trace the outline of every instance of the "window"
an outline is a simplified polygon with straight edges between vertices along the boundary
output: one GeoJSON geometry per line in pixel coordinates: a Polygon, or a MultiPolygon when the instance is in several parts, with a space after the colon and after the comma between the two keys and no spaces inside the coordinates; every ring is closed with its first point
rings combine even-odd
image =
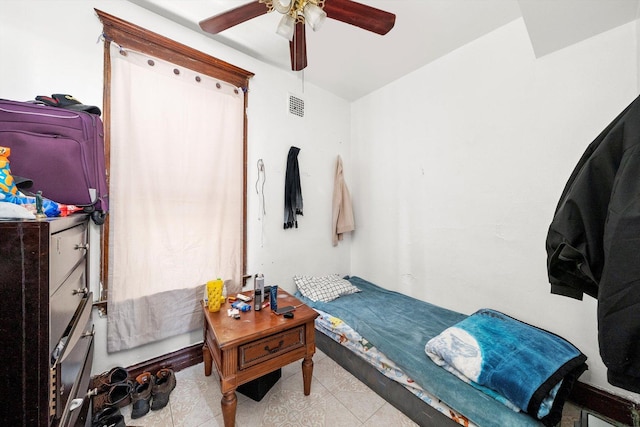
{"type": "MultiPolygon", "coordinates": [[[[102,277],[103,291],[99,302],[105,309],[107,297],[113,304],[110,308],[109,325],[124,316],[132,316],[123,320],[139,324],[141,318],[150,317],[143,313],[156,313],[170,300],[173,308],[182,300],[187,304],[193,304],[197,299],[193,292],[194,269],[202,276],[201,266],[195,258],[196,251],[180,259],[182,249],[188,247],[193,251],[192,239],[197,233],[190,231],[180,234],[186,225],[200,224],[205,233],[208,229],[206,221],[217,218],[221,221],[227,221],[232,217],[239,225],[230,228],[240,232],[233,237],[234,259],[231,264],[234,270],[235,285],[241,288],[246,262],[246,116],[244,107],[247,101],[248,81],[252,74],[219,60],[101,12],[97,12],[104,26],[105,52],[104,59],[105,63],[104,112],[107,168],[111,173],[110,180],[111,192],[112,210],[104,226],[102,237],[102,277]],[[218,153],[231,161],[229,168],[233,168],[234,198],[229,209],[235,209],[232,216],[225,217],[218,209],[208,209],[205,216],[199,212],[199,219],[191,218],[187,221],[179,215],[173,215],[174,225],[170,225],[171,215],[166,215],[166,222],[156,223],[156,227],[145,231],[146,221],[134,212],[130,218],[123,219],[129,210],[139,209],[134,199],[123,197],[127,190],[122,180],[126,178],[131,192],[141,191],[140,196],[157,191],[155,182],[161,183],[162,174],[149,177],[142,170],[139,174],[140,182],[136,183],[138,175],[129,173],[138,165],[142,168],[148,166],[151,171],[167,157],[171,160],[170,166],[184,171],[201,159],[197,157],[200,149],[209,144],[189,145],[192,139],[201,138],[203,133],[197,129],[190,138],[185,132],[206,122],[206,118],[192,120],[204,107],[209,108],[205,100],[195,100],[207,96],[205,86],[213,83],[213,93],[227,91],[225,95],[215,96],[240,99],[230,107],[229,117],[236,118],[227,127],[227,113],[209,114],[216,117],[224,115],[218,128],[223,132],[206,149],[211,149],[220,140],[233,142],[231,150],[218,153]],[[170,153],[172,146],[160,143],[160,138],[172,134],[164,129],[157,135],[146,138],[146,133],[140,129],[150,130],[174,121],[181,124],[174,135],[175,149],[194,153],[191,161],[172,162],[185,152],[170,153]],[[189,86],[191,97],[182,97],[182,104],[176,109],[171,95],[174,82],[178,77],[185,81],[174,83],[189,86]],[[144,91],[140,89],[146,77],[138,74],[147,72],[142,66],[149,69],[147,76],[150,80],[158,78],[157,90],[144,91]],[[187,236],[184,244],[170,245],[166,248],[159,248],[159,241],[166,243],[166,236],[187,236]],[[179,292],[170,286],[186,286],[181,295],[169,293],[158,282],[172,276],[173,284],[169,284],[171,292],[179,292]],[[131,294],[131,286],[141,286],[142,291],[148,292],[147,287],[159,285],[153,296],[131,294]],[[162,256],[161,249],[175,250],[176,265],[169,265],[173,260],[170,254],[162,256]],[[117,55],[118,51],[128,56],[124,67],[120,64],[124,61],[117,55]],[[157,163],[153,161],[156,148],[167,156],[156,157],[157,163]],[[151,118],[145,118],[145,109],[153,110],[151,118]],[[145,153],[149,153],[150,165],[145,164],[145,153]],[[182,276],[188,276],[187,283],[179,283],[182,276]],[[148,148],[135,145],[139,140],[141,144],[150,144],[148,148]],[[193,100],[193,105],[189,102],[185,103],[184,99],[193,100]],[[132,209],[123,208],[126,202],[132,209]],[[181,132],[185,134],[185,138],[180,140],[181,132]],[[183,275],[178,271],[179,267],[183,268],[183,275]],[[161,255],[154,255],[157,248],[161,255]],[[127,162],[132,162],[122,171],[127,162]],[[112,165],[112,159],[119,159],[112,165]],[[122,304],[118,310],[115,304],[122,304]]],[[[135,339],[130,343],[113,344],[110,331],[108,342],[110,352],[136,346],[146,342],[135,339]]],[[[198,203],[197,197],[206,197],[208,202],[212,195],[189,188],[193,201],[175,200],[179,204],[198,203]]],[[[140,201],[148,210],[148,215],[154,215],[154,200],[162,207],[157,194],[154,199],[145,200],[141,196],[140,201]]],[[[166,325],[182,324],[187,322],[178,320],[156,325],[149,325],[148,329],[153,332],[170,329],[166,325]]],[[[215,229],[221,233],[202,239],[209,243],[221,236],[220,240],[229,239],[221,234],[227,227],[218,225],[215,229]]],[[[207,183],[192,182],[179,185],[202,186],[208,189],[207,183]]],[[[185,306],[183,317],[188,318],[190,308],[185,306]]],[[[165,210],[173,208],[169,201],[165,201],[165,210]]],[[[158,335],[147,337],[151,340],[164,338],[158,335]]],[[[142,336],[148,334],[142,330],[134,333],[142,336]]],[[[210,247],[214,255],[219,248],[215,246],[210,247]]],[[[157,220],[156,215],[148,218],[149,222],[157,220]]],[[[183,198],[188,191],[180,191],[179,195],[183,198]]],[[[209,152],[207,156],[214,157],[219,154],[209,152]]],[[[221,253],[225,251],[224,245],[219,245],[221,253]]],[[[227,111],[223,100],[222,111],[227,111]]],[[[200,169],[207,169],[201,162],[200,169]]],[[[176,313],[182,310],[168,310],[176,313]]],[[[168,192],[177,190],[168,188],[168,192]]],[[[174,333],[187,332],[178,330],[174,333]]]]}

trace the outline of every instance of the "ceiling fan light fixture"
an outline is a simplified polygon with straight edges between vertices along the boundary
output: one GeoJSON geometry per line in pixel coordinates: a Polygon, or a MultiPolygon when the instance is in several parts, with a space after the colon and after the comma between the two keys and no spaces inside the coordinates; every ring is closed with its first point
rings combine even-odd
{"type": "Polygon", "coordinates": [[[325,11],[322,8],[310,2],[304,6],[303,13],[305,20],[311,27],[314,31],[318,31],[326,19],[327,15],[325,11]]]}
{"type": "Polygon", "coordinates": [[[291,11],[292,0],[273,0],[272,3],[274,9],[278,12],[284,14],[289,13],[290,9],[291,11]]]}
{"type": "Polygon", "coordinates": [[[287,39],[291,42],[293,40],[295,25],[295,18],[288,14],[284,14],[279,23],[277,28],[276,33],[287,39]]]}

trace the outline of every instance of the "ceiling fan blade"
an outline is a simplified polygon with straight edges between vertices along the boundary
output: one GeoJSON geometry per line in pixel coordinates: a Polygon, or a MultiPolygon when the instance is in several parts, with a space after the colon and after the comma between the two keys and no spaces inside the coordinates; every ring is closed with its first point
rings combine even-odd
{"type": "Polygon", "coordinates": [[[396,15],[391,13],[359,3],[349,0],[325,0],[324,9],[328,17],[382,35],[387,33],[394,27],[396,15]]]}
{"type": "Polygon", "coordinates": [[[229,28],[259,16],[267,13],[268,9],[266,5],[258,0],[218,14],[199,22],[199,26],[205,31],[214,34],[219,33],[229,28]]]}
{"type": "Polygon", "coordinates": [[[305,26],[304,22],[297,22],[295,28],[294,36],[292,41],[290,41],[290,47],[291,65],[293,71],[299,71],[307,67],[306,39],[305,26]]]}

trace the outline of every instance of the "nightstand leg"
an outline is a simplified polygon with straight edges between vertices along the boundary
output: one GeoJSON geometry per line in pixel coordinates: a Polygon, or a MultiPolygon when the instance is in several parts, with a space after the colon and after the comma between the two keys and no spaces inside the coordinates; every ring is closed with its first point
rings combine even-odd
{"type": "Polygon", "coordinates": [[[235,427],[235,421],[237,402],[237,397],[234,389],[233,390],[223,394],[221,401],[221,404],[224,422],[225,427],[235,427]]]}
{"type": "Polygon", "coordinates": [[[205,372],[205,376],[210,376],[212,372],[212,358],[211,353],[207,345],[205,344],[204,344],[202,349],[203,353],[203,359],[205,372]]]}
{"type": "Polygon", "coordinates": [[[309,357],[305,357],[302,363],[302,368],[304,388],[304,395],[307,396],[310,394],[313,369],[313,361],[311,356],[307,356],[309,357]]]}

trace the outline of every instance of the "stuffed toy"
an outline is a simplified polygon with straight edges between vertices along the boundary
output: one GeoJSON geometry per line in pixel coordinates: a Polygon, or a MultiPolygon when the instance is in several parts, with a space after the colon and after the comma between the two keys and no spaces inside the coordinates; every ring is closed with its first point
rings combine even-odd
{"type": "Polygon", "coordinates": [[[15,200],[18,196],[18,189],[15,184],[14,179],[11,173],[9,158],[11,149],[7,147],[0,146],[0,200],[7,202],[15,203],[15,200]]]}
{"type": "MultiPolygon", "coordinates": [[[[14,177],[11,172],[9,157],[12,150],[8,147],[0,146],[0,201],[22,205],[30,211],[37,211],[36,206],[38,201],[36,197],[26,196],[20,192],[16,184],[14,177]]],[[[59,216],[61,212],[58,203],[42,197],[42,199],[41,211],[48,217],[54,217],[59,216]]]]}

